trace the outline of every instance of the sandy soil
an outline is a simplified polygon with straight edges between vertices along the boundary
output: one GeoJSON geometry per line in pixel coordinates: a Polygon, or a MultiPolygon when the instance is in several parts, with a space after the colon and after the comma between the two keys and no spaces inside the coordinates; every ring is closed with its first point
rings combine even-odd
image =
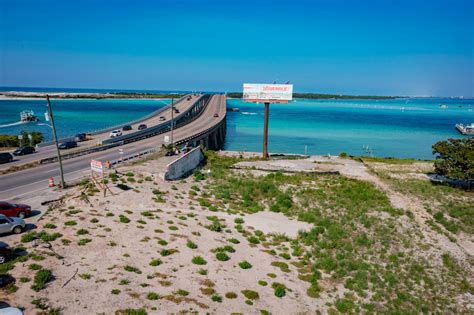
{"type": "MultiPolygon", "coordinates": [[[[308,283],[298,280],[298,274],[291,261],[275,257],[263,251],[273,247],[263,244],[253,245],[234,229],[235,216],[219,212],[211,212],[200,207],[188,194],[191,186],[196,184],[192,179],[170,183],[162,181],[159,176],[161,164],[152,162],[143,165],[122,169],[123,173],[131,170],[138,181],[149,175],[153,180],[140,183],[128,183],[134,190],[122,191],[114,189],[116,195],[103,198],[98,194],[90,198],[91,204],[73,196],[79,196],[79,187],[68,191],[70,196],[63,205],[48,212],[37,222],[38,230],[62,233],[62,238],[52,242],[54,252],[64,258],[50,257],[50,249],[33,248],[31,243],[24,244],[28,252],[34,252],[44,257],[41,261],[29,261],[15,266],[11,273],[18,279],[25,277],[32,279],[35,274],[27,267],[32,263],[37,263],[53,271],[55,279],[43,290],[37,293],[30,289],[30,283],[18,284],[19,290],[8,297],[8,303],[25,307],[27,314],[36,311],[30,301],[39,298],[46,298],[51,307],[59,308],[66,314],[114,313],[117,309],[134,308],[146,308],[150,314],[174,313],[184,311],[209,312],[213,314],[240,312],[247,314],[259,314],[262,308],[276,314],[308,313],[323,306],[322,301],[307,296],[308,283]],[[217,260],[211,249],[231,244],[235,248],[235,253],[228,253],[230,260],[222,262],[217,260]],[[211,224],[206,216],[216,216],[227,226],[223,232],[211,232],[205,226],[211,224]],[[279,298],[275,296],[271,286],[273,282],[283,283],[288,288],[286,296],[279,298]],[[257,291],[260,297],[253,301],[253,305],[248,305],[241,291],[247,289],[257,291]],[[158,203],[152,199],[152,189],[160,189],[164,194],[165,203],[158,203]],[[290,272],[284,272],[270,263],[283,260],[289,264],[290,272]],[[202,266],[191,263],[192,257],[201,255],[208,262],[202,266]],[[254,267],[242,270],[237,263],[247,260],[254,267]],[[146,295],[151,292],[158,293],[161,298],[157,300],[149,300],[146,295]],[[212,301],[212,290],[223,298],[221,303],[212,301]],[[169,256],[160,256],[162,249],[178,250],[169,256]],[[128,272],[123,268],[128,265],[138,268],[140,273],[128,272]],[[199,247],[193,250],[185,245],[190,239],[199,247]],[[159,259],[163,262],[158,266],[149,266],[152,259],[159,259]],[[120,223],[119,215],[125,215],[131,222],[120,223]],[[77,245],[80,239],[91,239],[85,246],[77,245]],[[186,297],[176,294],[179,289],[190,292],[186,297]],[[46,223],[57,225],[56,229],[43,229],[46,223]],[[224,297],[227,292],[236,292],[237,298],[224,297]],[[206,269],[208,275],[201,275],[196,272],[201,268],[206,269]],[[80,229],[86,229],[89,234],[77,235],[80,229]],[[229,243],[230,238],[239,239],[239,244],[229,243]],[[78,225],[65,225],[65,221],[74,221],[78,225]],[[258,280],[269,282],[267,286],[259,285],[258,280]],[[159,245],[158,240],[165,240],[168,245],[159,245]],[[113,289],[121,290],[119,294],[111,294],[113,289]],[[69,245],[63,245],[62,240],[72,241],[69,245]],[[266,274],[275,274],[277,278],[271,278],[266,274]],[[148,216],[142,215],[143,211],[149,211],[148,216]],[[123,280],[129,283],[120,285],[123,280]]],[[[265,233],[284,233],[292,237],[300,230],[310,228],[308,224],[290,220],[283,215],[274,213],[259,213],[244,216],[244,228],[261,230],[265,233]]],[[[19,235],[10,235],[6,241],[13,245],[19,245],[19,235]]]]}

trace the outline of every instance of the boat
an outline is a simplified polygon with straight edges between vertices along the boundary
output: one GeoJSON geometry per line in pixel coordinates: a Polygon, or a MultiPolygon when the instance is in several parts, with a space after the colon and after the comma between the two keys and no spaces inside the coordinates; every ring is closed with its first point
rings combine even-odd
{"type": "Polygon", "coordinates": [[[448,107],[448,106],[444,104],[441,104],[439,107],[443,109],[449,108],[448,107]]]}
{"type": "Polygon", "coordinates": [[[464,125],[460,123],[459,123],[455,125],[456,128],[461,134],[466,135],[474,135],[474,123],[472,123],[469,125],[464,125]]]}
{"type": "Polygon", "coordinates": [[[235,107],[228,109],[232,112],[238,112],[241,110],[239,108],[235,107]]]}
{"type": "Polygon", "coordinates": [[[20,113],[20,120],[22,123],[35,122],[39,121],[38,117],[33,114],[35,113],[31,110],[25,110],[21,112],[20,113]]]}

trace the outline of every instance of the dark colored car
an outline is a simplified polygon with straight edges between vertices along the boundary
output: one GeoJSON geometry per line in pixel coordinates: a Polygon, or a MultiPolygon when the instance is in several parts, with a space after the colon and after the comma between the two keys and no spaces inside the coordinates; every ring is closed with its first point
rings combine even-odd
{"type": "Polygon", "coordinates": [[[130,125],[127,125],[123,126],[122,130],[125,131],[127,131],[132,130],[132,126],[130,125]]]}
{"type": "Polygon", "coordinates": [[[21,204],[12,204],[7,202],[1,201],[0,202],[0,213],[9,217],[18,217],[23,219],[24,218],[31,215],[32,211],[31,212],[31,208],[29,205],[21,204]]]}
{"type": "Polygon", "coordinates": [[[138,128],[138,130],[143,130],[147,128],[147,125],[145,124],[140,124],[138,128]]]}
{"type": "Polygon", "coordinates": [[[174,109],[175,114],[176,113],[180,113],[181,112],[177,109],[174,109]]]}
{"type": "Polygon", "coordinates": [[[0,164],[5,163],[7,163],[13,161],[13,156],[9,153],[0,153],[0,164]]]}
{"type": "Polygon", "coordinates": [[[214,117],[219,117],[219,115],[220,114],[216,113],[215,112],[214,117]]]}
{"type": "Polygon", "coordinates": [[[35,152],[35,148],[30,146],[23,146],[25,147],[20,147],[16,149],[13,153],[15,156],[22,155],[31,154],[35,152]]]}
{"type": "Polygon", "coordinates": [[[13,251],[6,243],[2,242],[0,242],[0,264],[2,264],[6,262],[8,258],[12,256],[13,252],[13,251]]]}
{"type": "Polygon", "coordinates": [[[73,141],[65,141],[58,145],[59,149],[68,149],[77,147],[77,142],[73,141]]]}
{"type": "Polygon", "coordinates": [[[75,141],[82,142],[82,141],[86,141],[87,139],[87,137],[85,133],[78,133],[80,134],[76,134],[74,137],[75,141]]]}

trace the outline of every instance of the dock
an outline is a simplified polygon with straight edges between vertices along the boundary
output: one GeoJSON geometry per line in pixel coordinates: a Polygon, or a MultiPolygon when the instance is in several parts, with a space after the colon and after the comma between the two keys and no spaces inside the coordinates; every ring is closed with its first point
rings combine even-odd
{"type": "Polygon", "coordinates": [[[474,123],[472,123],[469,125],[464,125],[459,123],[455,125],[456,129],[462,134],[465,135],[474,135],[474,123]]]}

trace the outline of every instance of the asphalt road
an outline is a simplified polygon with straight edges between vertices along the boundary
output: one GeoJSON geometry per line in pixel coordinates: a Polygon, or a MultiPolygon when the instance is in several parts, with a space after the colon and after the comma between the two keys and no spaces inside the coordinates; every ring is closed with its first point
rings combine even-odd
{"type": "MultiPolygon", "coordinates": [[[[22,156],[15,156],[13,161],[9,163],[0,164],[0,169],[6,169],[10,167],[46,158],[57,156],[55,145],[48,145],[50,146],[41,147],[33,154],[22,156]]],[[[149,127],[157,125],[164,122],[159,120],[159,116],[164,116],[166,120],[171,120],[171,107],[161,113],[153,116],[144,121],[136,124],[132,124],[132,131],[123,131],[123,135],[138,131],[139,124],[145,124],[149,127]]],[[[93,136],[93,139],[82,142],[78,142],[78,148],[60,151],[63,153],[71,153],[85,148],[94,146],[99,144],[101,140],[108,139],[110,132],[103,132],[93,136]]],[[[180,111],[179,115],[178,113],[173,116],[176,118],[183,114],[201,95],[192,95],[189,101],[186,98],[174,107],[180,111]]],[[[127,123],[122,124],[126,125],[127,123]]]]}
{"type": "MultiPolygon", "coordinates": [[[[58,163],[52,163],[0,176],[0,199],[18,202],[26,195],[30,196],[50,188],[47,187],[49,177],[54,177],[57,184],[59,179],[59,170],[58,163]]],[[[66,182],[86,176],[90,173],[90,159],[105,161],[107,160],[112,161],[120,159],[119,148],[123,150],[123,157],[137,154],[149,149],[161,147],[164,142],[164,136],[170,134],[169,132],[160,135],[114,148],[108,150],[74,158],[63,161],[66,182]]],[[[222,120],[226,114],[226,98],[222,95],[214,95],[202,115],[194,121],[186,125],[174,130],[174,140],[177,141],[206,130],[222,120]],[[214,117],[215,112],[219,114],[219,117],[214,117]]]]}

